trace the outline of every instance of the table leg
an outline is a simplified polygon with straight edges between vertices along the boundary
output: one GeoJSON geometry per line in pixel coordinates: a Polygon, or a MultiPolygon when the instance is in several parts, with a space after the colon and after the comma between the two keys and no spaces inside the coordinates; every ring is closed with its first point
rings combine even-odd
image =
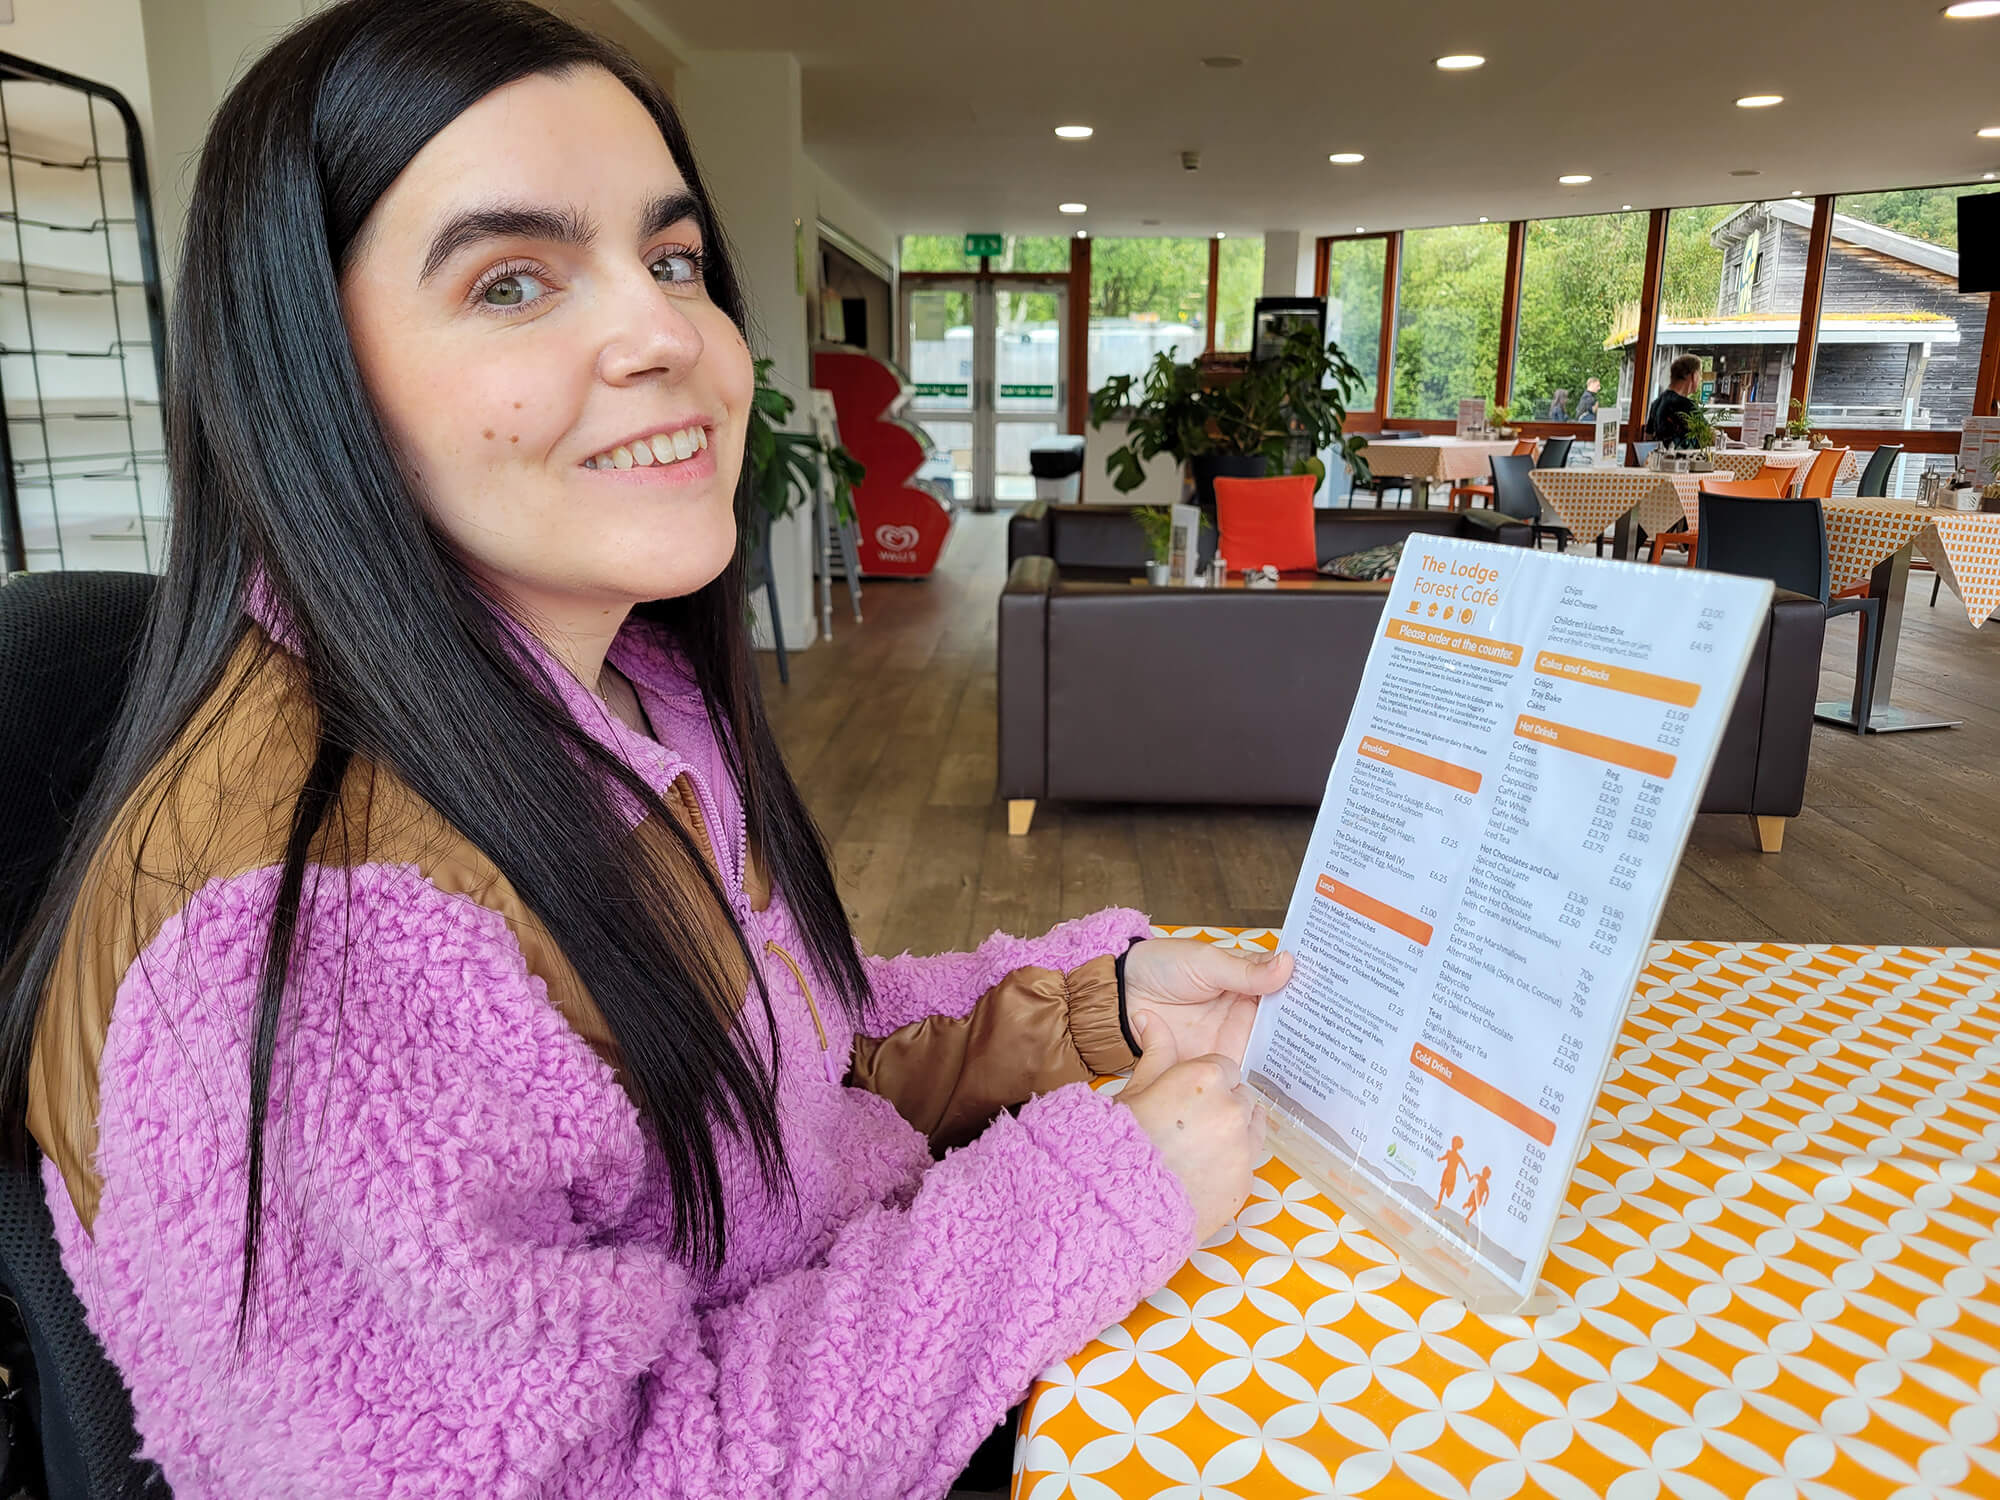
{"type": "Polygon", "coordinates": [[[1411,482],[1412,508],[1422,510],[1430,509],[1430,479],[1423,477],[1412,477],[1411,482]]]}
{"type": "MultiPolygon", "coordinates": [[[[1912,544],[1907,543],[1873,570],[1870,578],[1869,597],[1881,600],[1872,633],[1864,615],[1857,652],[1857,682],[1861,654],[1873,650],[1875,663],[1868,731],[1878,733],[1956,727],[1963,721],[1922,717],[1892,705],[1891,698],[1912,544]]],[[[1857,725],[1851,701],[1825,699],[1815,705],[1815,720],[1852,729],[1857,725]]]]}
{"type": "MultiPolygon", "coordinates": [[[[1635,512],[1627,511],[1615,521],[1613,529],[1613,557],[1621,559],[1633,560],[1636,550],[1636,531],[1635,512]]],[[[1595,538],[1590,539],[1594,544],[1595,538]]]]}

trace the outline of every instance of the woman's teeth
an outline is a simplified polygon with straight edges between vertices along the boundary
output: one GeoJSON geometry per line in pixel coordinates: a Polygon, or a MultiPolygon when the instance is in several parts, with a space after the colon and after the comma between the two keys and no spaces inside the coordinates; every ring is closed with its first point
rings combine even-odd
{"type": "Polygon", "coordinates": [[[684,460],[707,448],[709,443],[705,428],[698,425],[654,435],[594,456],[586,460],[584,466],[593,469],[623,469],[662,465],[684,460]]]}

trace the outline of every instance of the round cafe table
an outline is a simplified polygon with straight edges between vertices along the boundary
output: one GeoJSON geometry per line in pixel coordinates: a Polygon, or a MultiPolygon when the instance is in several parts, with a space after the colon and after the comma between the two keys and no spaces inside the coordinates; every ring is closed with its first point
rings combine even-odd
{"type": "MultiPolygon", "coordinates": [[[[1970,1500],[2000,1491],[2000,950],[1655,943],[1642,972],[1542,1276],[1557,1306],[1534,1317],[1476,1316],[1408,1270],[1354,1218],[1273,1157],[1261,1164],[1244,1212],[1133,1314],[1037,1380],[1027,1400],[1016,1450],[1015,1500],[1344,1496],[1591,1500],[1970,1500]]],[[[1270,931],[1169,929],[1236,946],[1274,947],[1270,931]]]]}
{"type": "Polygon", "coordinates": [[[1431,484],[1488,479],[1490,458],[1514,453],[1516,440],[1481,440],[1446,437],[1372,443],[1365,446],[1363,452],[1375,476],[1410,478],[1412,485],[1412,508],[1428,509],[1431,484]]]}

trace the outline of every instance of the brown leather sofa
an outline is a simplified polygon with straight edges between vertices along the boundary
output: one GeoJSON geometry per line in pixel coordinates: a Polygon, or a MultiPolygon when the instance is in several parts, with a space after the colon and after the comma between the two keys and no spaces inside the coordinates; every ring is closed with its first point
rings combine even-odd
{"type": "MultiPolygon", "coordinates": [[[[1063,506],[1017,515],[1010,531],[1011,572],[999,604],[999,788],[1010,804],[1010,831],[1026,833],[1036,800],[1317,806],[1381,618],[1387,584],[1330,584],[1291,591],[1151,589],[1131,585],[1142,551],[1128,516],[1132,547],[1122,547],[1119,529],[1099,520],[1071,521],[1077,513],[1116,508],[1063,506]],[[1025,550],[1038,544],[1061,549],[1057,554],[1025,550]]],[[[1754,651],[1700,810],[1750,814],[1765,852],[1781,847],[1784,821],[1802,809],[1825,615],[1815,601],[1781,592],[1754,651]]],[[[1352,517],[1381,540],[1394,540],[1394,524],[1425,516],[1426,529],[1445,529],[1466,512],[1368,512],[1352,517]]],[[[1358,533],[1342,530],[1338,552],[1358,533]]]]}

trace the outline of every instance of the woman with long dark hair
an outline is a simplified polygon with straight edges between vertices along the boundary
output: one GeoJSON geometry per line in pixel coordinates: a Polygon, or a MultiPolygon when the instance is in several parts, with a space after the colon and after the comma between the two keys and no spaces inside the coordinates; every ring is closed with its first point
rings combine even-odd
{"type": "Polygon", "coordinates": [[[171,549],[128,700],[66,856],[4,977],[0,1080],[10,1147],[39,1151],[65,1262],[96,1332],[130,1386],[143,1445],[182,1496],[937,1494],[1039,1370],[1130,1309],[1240,1207],[1263,1127],[1234,1072],[1254,1006],[1290,969],[1153,940],[1137,912],[1107,910],[1030,941],[997,935],[972,954],[864,959],[852,940],[824,848],[765,722],[746,637],[737,523],[751,367],[742,294],[683,131],[661,89],[617,50],[519,0],[345,0],[293,30],[234,87],[213,122],[196,181],[176,297],[168,432],[176,510],[171,549]],[[1118,1099],[1082,1081],[1131,1064],[1146,1053],[1118,1099]]]}

